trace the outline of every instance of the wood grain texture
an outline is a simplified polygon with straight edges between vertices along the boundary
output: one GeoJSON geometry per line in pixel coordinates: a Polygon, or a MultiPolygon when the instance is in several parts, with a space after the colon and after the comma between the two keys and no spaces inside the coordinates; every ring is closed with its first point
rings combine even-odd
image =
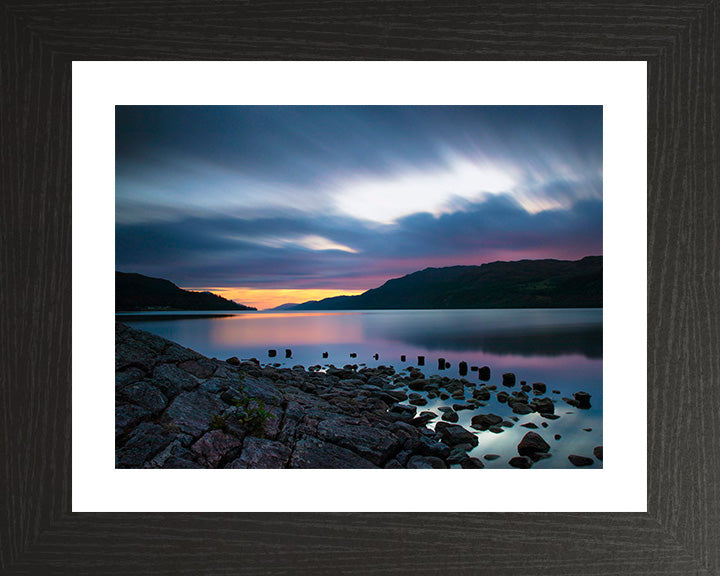
{"type": "MultiPolygon", "coordinates": [[[[720,259],[719,252],[720,132],[719,0],[680,2],[645,1],[502,2],[216,1],[12,1],[0,5],[0,574],[426,574],[669,575],[720,575],[720,385],[720,259]],[[71,60],[137,60],[146,59],[356,59],[385,60],[631,59],[648,61],[648,443],[648,514],[70,514],[71,208],[71,60]]],[[[468,498],[488,497],[480,488],[468,498]]]]}

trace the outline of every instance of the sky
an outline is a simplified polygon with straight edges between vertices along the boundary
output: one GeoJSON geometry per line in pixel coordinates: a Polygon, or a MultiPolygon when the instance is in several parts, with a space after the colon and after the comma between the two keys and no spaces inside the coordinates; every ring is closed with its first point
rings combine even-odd
{"type": "Polygon", "coordinates": [[[491,261],[548,258],[573,259],[602,254],[602,106],[116,106],[116,270],[168,279],[185,289],[208,290],[259,309],[342,294],[359,294],[392,278],[430,267],[480,264],[491,261]]]}

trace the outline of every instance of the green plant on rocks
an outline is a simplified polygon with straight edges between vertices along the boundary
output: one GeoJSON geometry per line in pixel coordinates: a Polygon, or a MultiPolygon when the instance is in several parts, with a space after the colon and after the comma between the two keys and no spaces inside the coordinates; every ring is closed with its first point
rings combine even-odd
{"type": "Polygon", "coordinates": [[[234,405],[239,409],[236,415],[238,423],[245,427],[250,436],[264,437],[265,426],[268,420],[275,417],[272,413],[267,410],[264,401],[260,399],[253,398],[248,395],[241,375],[237,392],[238,396],[234,401],[234,405]]]}
{"type": "Polygon", "coordinates": [[[225,419],[222,415],[217,415],[213,417],[213,418],[210,424],[210,430],[220,430],[227,431],[227,423],[225,419]]]}

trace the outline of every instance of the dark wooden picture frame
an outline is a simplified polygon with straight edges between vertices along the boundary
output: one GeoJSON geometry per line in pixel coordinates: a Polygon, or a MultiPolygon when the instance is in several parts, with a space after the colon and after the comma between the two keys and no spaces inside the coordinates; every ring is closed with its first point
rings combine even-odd
{"type": "MultiPolygon", "coordinates": [[[[717,433],[720,398],[720,259],[718,255],[720,200],[720,1],[676,2],[434,2],[172,2],[47,3],[6,0],[0,10],[0,574],[344,574],[405,573],[601,575],[618,574],[720,574],[720,438],[717,433]],[[516,513],[508,514],[92,514],[71,512],[71,68],[72,60],[139,60],[143,59],[320,60],[646,60],[648,65],[648,513],[623,514],[516,513]]],[[[467,498],[512,498],[513,494],[489,494],[480,489],[467,498]]],[[[439,482],[432,490],[438,493],[454,488],[439,482]]],[[[561,494],[536,494],[551,503],[561,494]]]]}

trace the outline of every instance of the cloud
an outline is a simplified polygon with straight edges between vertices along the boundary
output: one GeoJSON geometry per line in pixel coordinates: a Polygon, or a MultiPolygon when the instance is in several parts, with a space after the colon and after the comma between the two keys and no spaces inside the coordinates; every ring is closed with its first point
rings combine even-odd
{"type": "Polygon", "coordinates": [[[437,216],[425,213],[408,216],[391,225],[376,227],[363,220],[348,218],[321,218],[298,214],[296,218],[265,219],[246,221],[227,216],[211,218],[192,218],[176,222],[117,226],[117,268],[166,277],[192,286],[256,286],[286,288],[325,288],[329,286],[366,289],[376,285],[368,282],[400,275],[425,267],[459,264],[478,264],[492,260],[534,257],[577,258],[602,252],[602,202],[597,200],[582,200],[566,210],[548,210],[532,214],[508,196],[497,195],[475,203],[467,203],[462,210],[437,216]]]}
{"type": "Polygon", "coordinates": [[[317,289],[368,289],[394,277],[427,267],[529,258],[573,258],[602,253],[602,108],[597,106],[219,106],[120,106],[116,108],[116,268],[167,278],[185,286],[317,289]]]}

